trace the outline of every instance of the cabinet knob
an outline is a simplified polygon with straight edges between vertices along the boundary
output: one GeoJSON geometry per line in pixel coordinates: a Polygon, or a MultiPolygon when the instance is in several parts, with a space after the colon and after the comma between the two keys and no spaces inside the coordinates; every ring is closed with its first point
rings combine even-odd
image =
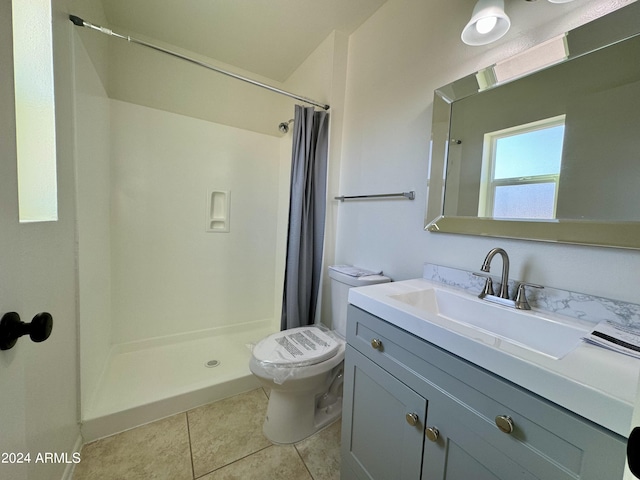
{"type": "Polygon", "coordinates": [[[371,340],[371,345],[373,349],[380,350],[382,347],[382,343],[380,339],[375,338],[371,340]]]}
{"type": "Polygon", "coordinates": [[[439,437],[439,431],[437,427],[433,426],[434,427],[429,427],[425,429],[425,434],[428,439],[429,440],[433,442],[437,441],[439,437]]]}
{"type": "Polygon", "coordinates": [[[495,419],[496,426],[503,432],[507,434],[511,434],[514,429],[514,423],[511,417],[507,415],[497,415],[495,419]]]}
{"type": "Polygon", "coordinates": [[[419,418],[417,414],[415,413],[407,413],[405,417],[408,424],[412,426],[416,426],[418,424],[419,420],[419,418]]]}

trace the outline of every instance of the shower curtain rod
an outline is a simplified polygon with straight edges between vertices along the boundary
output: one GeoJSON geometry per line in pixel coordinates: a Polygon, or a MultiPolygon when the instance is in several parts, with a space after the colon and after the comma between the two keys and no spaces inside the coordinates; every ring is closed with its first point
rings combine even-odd
{"type": "Polygon", "coordinates": [[[74,15],[69,15],[69,20],[77,26],[86,27],[99,32],[122,39],[126,40],[131,43],[135,43],[195,64],[214,71],[228,76],[274,92],[326,110],[330,109],[329,105],[301,96],[286,91],[216,67],[187,56],[144,41],[127,36],[119,34],[110,29],[96,25],[86,21],[81,18],[74,15]]]}

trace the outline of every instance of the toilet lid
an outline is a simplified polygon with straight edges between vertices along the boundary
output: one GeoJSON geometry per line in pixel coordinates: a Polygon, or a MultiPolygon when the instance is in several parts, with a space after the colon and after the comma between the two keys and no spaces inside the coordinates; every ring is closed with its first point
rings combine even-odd
{"type": "Polygon", "coordinates": [[[266,364],[288,367],[317,364],[335,356],[341,345],[341,341],[332,337],[316,326],[306,326],[285,330],[271,335],[260,341],[253,349],[253,356],[259,361],[266,364]]]}

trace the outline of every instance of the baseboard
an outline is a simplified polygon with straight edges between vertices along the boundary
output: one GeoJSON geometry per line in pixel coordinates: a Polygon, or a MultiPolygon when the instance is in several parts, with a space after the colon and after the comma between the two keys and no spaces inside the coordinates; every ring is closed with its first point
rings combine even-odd
{"type": "MultiPolygon", "coordinates": [[[[74,463],[69,463],[66,467],[60,480],[72,480],[72,479],[76,464],[74,463]]],[[[83,444],[83,437],[79,434],[73,448],[72,452],[70,452],[70,458],[74,458],[74,454],[80,454],[83,444]]]]}

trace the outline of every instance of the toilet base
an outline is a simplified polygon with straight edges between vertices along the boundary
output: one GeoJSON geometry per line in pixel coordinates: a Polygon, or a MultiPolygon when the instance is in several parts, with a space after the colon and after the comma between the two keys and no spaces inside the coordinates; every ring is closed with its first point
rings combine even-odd
{"type": "Polygon", "coordinates": [[[339,349],[333,357],[315,364],[293,367],[283,381],[277,367],[266,365],[252,356],[249,363],[250,370],[270,392],[263,432],[270,441],[277,444],[290,444],[303,440],[339,418],[342,412],[342,397],[344,378],[343,374],[345,345],[345,341],[339,338],[339,349]]]}
{"type": "Polygon", "coordinates": [[[278,444],[291,444],[302,440],[310,436],[339,418],[342,412],[342,396],[335,397],[335,401],[327,405],[322,396],[314,393],[299,394],[292,392],[283,392],[272,390],[269,399],[266,418],[263,427],[263,434],[272,442],[278,444]]]}

